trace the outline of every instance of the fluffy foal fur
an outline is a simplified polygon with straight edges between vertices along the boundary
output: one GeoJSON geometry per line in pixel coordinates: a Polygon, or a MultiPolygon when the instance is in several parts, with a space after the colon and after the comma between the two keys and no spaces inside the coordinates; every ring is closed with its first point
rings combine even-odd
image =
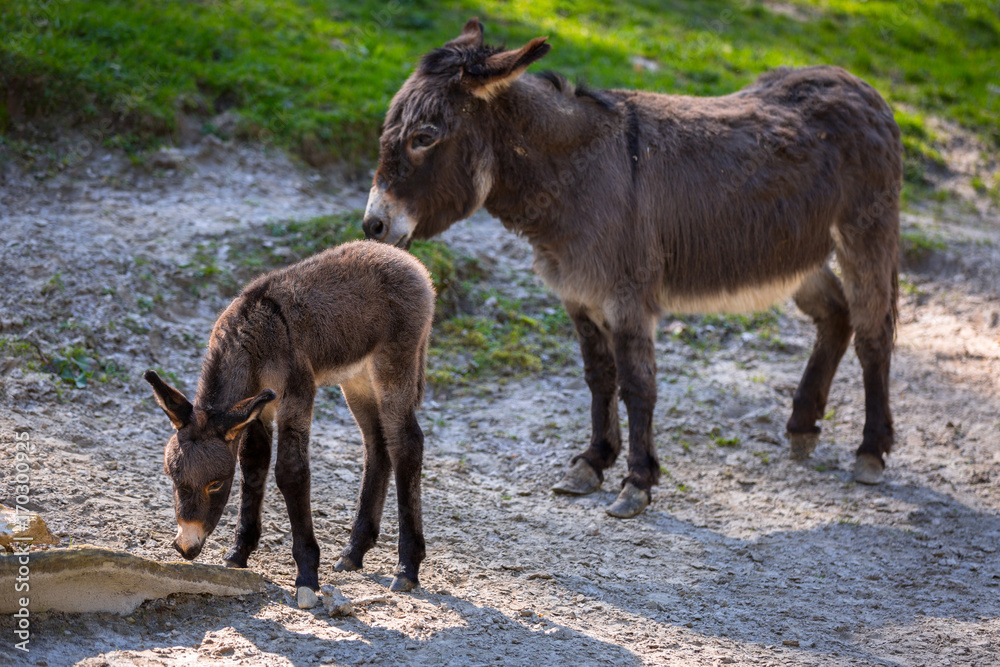
{"type": "Polygon", "coordinates": [[[157,402],[177,429],[165,446],[165,471],[173,480],[178,533],[174,545],[186,559],[194,559],[218,523],[229,496],[238,459],[242,475],[240,507],[235,542],[225,558],[227,565],[243,568],[261,536],[261,508],[270,460],[274,422],[278,432],[275,479],[285,501],[291,524],[300,603],[305,589],[318,590],[319,545],[314,535],[310,505],[309,438],[316,387],[339,384],[364,438],[365,456],[363,480],[351,539],[334,569],[357,569],[376,540],[390,475],[394,471],[399,503],[399,565],[392,590],[409,590],[418,584],[418,568],[425,555],[420,496],[423,437],[415,413],[423,398],[425,357],[434,308],[435,294],[425,267],[408,253],[383,245],[363,241],[346,244],[252,281],[225,311],[213,328],[193,404],[151,370],[143,376],[152,385],[157,402]]]}
{"type": "Polygon", "coordinates": [[[435,235],[482,206],[533,245],[535,270],[560,297],[577,330],[592,400],[593,440],[555,490],[572,494],[596,491],[621,449],[617,400],[623,398],[629,418],[629,472],[610,514],[633,517],[647,505],[660,471],[653,441],[653,412],[656,396],[654,330],[662,312],[746,312],[765,308],[790,296],[816,322],[818,338],[795,396],[788,427],[794,455],[807,456],[816,443],[831,381],[852,334],[863,371],[867,417],[854,469],[858,482],[878,482],[893,441],[888,382],[897,301],[898,217],[902,170],[900,134],[889,106],[871,86],[838,67],[782,68],[763,75],[751,86],[724,97],[687,97],[628,90],[596,91],[570,85],[559,75],[522,76],[526,67],[549,51],[544,37],[508,52],[483,44],[482,25],[473,18],[459,37],[427,55],[392,100],[381,139],[380,158],[364,222],[366,236],[397,245],[435,235]],[[827,265],[835,252],[841,272],[840,278],[827,265]]]}

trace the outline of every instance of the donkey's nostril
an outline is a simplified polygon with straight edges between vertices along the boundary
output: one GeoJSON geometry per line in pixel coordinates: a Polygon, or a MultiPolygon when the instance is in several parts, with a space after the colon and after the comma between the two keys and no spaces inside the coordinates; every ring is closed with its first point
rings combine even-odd
{"type": "Polygon", "coordinates": [[[388,226],[379,218],[368,218],[363,224],[363,231],[368,239],[380,240],[384,238],[388,232],[388,226]]]}

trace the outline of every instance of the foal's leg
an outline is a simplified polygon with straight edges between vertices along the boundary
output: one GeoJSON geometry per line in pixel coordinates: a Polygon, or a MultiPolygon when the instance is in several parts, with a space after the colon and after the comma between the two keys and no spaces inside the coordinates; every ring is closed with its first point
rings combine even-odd
{"type": "Polygon", "coordinates": [[[553,488],[553,492],[577,495],[589,494],[599,489],[604,479],[603,470],[613,465],[621,450],[621,438],[618,414],[617,381],[615,360],[608,333],[600,328],[586,313],[583,308],[575,304],[565,304],[568,313],[573,321],[577,332],[584,365],[585,378],[592,395],[591,415],[592,419],[592,435],[590,445],[586,451],[572,459],[570,471],[553,488]]]}
{"type": "Polygon", "coordinates": [[[659,482],[660,469],[653,440],[653,413],[656,401],[655,356],[653,334],[656,318],[649,316],[635,318],[631,321],[620,322],[613,328],[613,340],[621,397],[625,404],[629,419],[629,449],[628,464],[629,470],[618,498],[606,511],[612,516],[626,518],[636,516],[650,503],[650,488],[659,482]]]}
{"type": "Polygon", "coordinates": [[[872,485],[881,481],[885,466],[884,456],[890,452],[895,438],[889,400],[889,376],[891,356],[894,341],[898,290],[898,211],[895,204],[879,209],[869,205],[867,217],[863,210],[852,225],[839,225],[837,256],[843,271],[844,285],[855,335],[855,349],[863,370],[866,416],[862,442],[858,449],[854,470],[855,481],[872,485]],[[873,210],[882,212],[879,216],[870,215],[873,210]]]}
{"type": "MultiPolygon", "coordinates": [[[[389,459],[395,476],[399,526],[398,565],[390,591],[410,591],[419,585],[418,572],[426,552],[422,527],[421,478],[424,438],[415,414],[423,395],[423,360],[414,357],[412,345],[401,342],[383,347],[383,356],[374,358],[372,384],[378,403],[379,418],[389,459]]],[[[426,332],[413,332],[415,340],[426,340],[426,332]]],[[[388,466],[383,466],[384,474],[388,475],[388,466]]],[[[413,340],[402,335],[399,340],[413,340]]]]}
{"type": "Polygon", "coordinates": [[[276,483],[284,498],[291,525],[293,540],[293,555],[297,570],[295,585],[302,605],[302,588],[319,591],[318,572],[320,549],[314,534],[310,503],[310,488],[311,484],[308,446],[315,389],[311,374],[307,371],[298,374],[298,385],[286,389],[278,419],[278,447],[275,474],[276,483]]]}
{"type": "Polygon", "coordinates": [[[817,335],[813,350],[793,399],[793,412],[787,424],[792,458],[803,459],[809,456],[818,442],[820,428],[816,422],[823,418],[831,383],[840,361],[848,346],[852,330],[846,297],[839,280],[828,266],[824,266],[807,278],[794,295],[794,300],[801,310],[812,318],[816,325],[817,335]]]}
{"type": "Polygon", "coordinates": [[[255,419],[247,428],[247,432],[239,452],[239,459],[242,475],[240,498],[240,506],[235,543],[225,557],[225,564],[230,567],[246,568],[249,555],[257,548],[261,534],[261,511],[271,454],[273,433],[271,425],[255,419]]]}
{"type": "Polygon", "coordinates": [[[378,404],[367,373],[363,373],[341,385],[348,405],[361,431],[365,449],[363,478],[354,522],[348,544],[334,567],[335,571],[352,571],[362,568],[364,554],[375,545],[379,534],[380,525],[390,474],[391,466],[379,417],[378,404]]]}
{"type": "Polygon", "coordinates": [[[398,565],[390,591],[409,591],[419,586],[418,571],[426,553],[425,541],[422,529],[421,474],[424,438],[413,409],[403,411],[400,419],[395,418],[397,414],[395,408],[389,408],[385,423],[387,447],[395,476],[398,504],[399,528],[398,565]]]}

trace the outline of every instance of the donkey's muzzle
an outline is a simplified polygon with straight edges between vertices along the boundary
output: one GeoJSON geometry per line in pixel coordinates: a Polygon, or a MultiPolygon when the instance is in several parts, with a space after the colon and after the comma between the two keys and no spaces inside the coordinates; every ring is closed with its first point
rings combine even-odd
{"type": "Polygon", "coordinates": [[[375,216],[365,217],[362,227],[367,240],[383,241],[389,233],[389,226],[385,221],[375,216]]]}
{"type": "Polygon", "coordinates": [[[173,544],[174,548],[187,560],[193,560],[200,554],[206,537],[207,537],[206,531],[200,523],[194,522],[180,521],[178,525],[178,532],[173,544]]]}
{"type": "Polygon", "coordinates": [[[186,560],[194,560],[201,552],[203,545],[200,541],[192,544],[181,545],[176,539],[172,542],[174,547],[186,560]]]}

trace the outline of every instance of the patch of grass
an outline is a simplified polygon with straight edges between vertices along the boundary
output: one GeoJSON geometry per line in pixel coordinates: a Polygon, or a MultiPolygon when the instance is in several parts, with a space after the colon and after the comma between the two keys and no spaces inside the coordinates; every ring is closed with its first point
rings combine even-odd
{"type": "Polygon", "coordinates": [[[736,448],[740,446],[741,442],[739,436],[723,437],[719,435],[712,436],[712,440],[717,446],[724,447],[736,448]]]}
{"type": "Polygon", "coordinates": [[[920,228],[912,228],[901,232],[901,250],[904,257],[911,262],[920,262],[929,257],[933,252],[946,250],[947,245],[941,237],[932,235],[920,228]]]}
{"type": "Polygon", "coordinates": [[[1000,145],[1000,95],[989,85],[1000,57],[1000,18],[993,3],[976,0],[935,1],[787,0],[780,12],[766,4],[712,0],[695,3],[625,0],[613,4],[592,0],[452,0],[442,3],[365,0],[259,0],[184,2],[145,0],[62,0],[58,2],[7,2],[0,19],[0,86],[8,93],[0,104],[0,133],[15,129],[26,119],[69,113],[73,120],[98,129],[105,143],[136,151],[176,132],[182,114],[200,120],[203,133],[268,140],[298,150],[310,162],[371,160],[376,155],[378,128],[390,99],[421,55],[457,35],[465,19],[478,14],[486,24],[488,41],[516,46],[537,35],[548,35],[553,48],[541,65],[601,87],[629,87],[697,95],[730,93],[776,65],[839,64],[871,82],[893,103],[905,105],[912,117],[905,118],[910,178],[921,178],[919,159],[935,159],[933,141],[926,138],[925,115],[936,114],[971,128],[994,146],[1000,145]],[[218,116],[226,111],[235,117],[226,124],[218,116]],[[654,66],[635,64],[638,56],[654,66]]]}
{"type": "Polygon", "coordinates": [[[126,371],[113,362],[101,359],[96,352],[80,345],[65,347],[56,354],[47,359],[41,368],[61,379],[63,383],[68,384],[78,389],[86,388],[90,380],[101,382],[107,382],[115,378],[125,377],[126,371]]]}
{"type": "Polygon", "coordinates": [[[722,344],[734,336],[740,336],[747,332],[753,333],[757,338],[766,343],[780,348],[783,344],[779,336],[780,308],[774,307],[766,311],[750,314],[691,315],[680,318],[684,326],[675,330],[674,337],[699,350],[709,352],[718,350],[722,344]]]}
{"type": "Polygon", "coordinates": [[[540,313],[530,313],[522,301],[505,297],[494,290],[488,290],[482,296],[494,303],[490,314],[457,315],[442,321],[435,329],[429,354],[429,380],[437,385],[455,384],[460,385],[486,375],[513,377],[541,371],[547,366],[564,364],[570,352],[573,333],[571,322],[562,309],[547,308],[540,313]]]}

